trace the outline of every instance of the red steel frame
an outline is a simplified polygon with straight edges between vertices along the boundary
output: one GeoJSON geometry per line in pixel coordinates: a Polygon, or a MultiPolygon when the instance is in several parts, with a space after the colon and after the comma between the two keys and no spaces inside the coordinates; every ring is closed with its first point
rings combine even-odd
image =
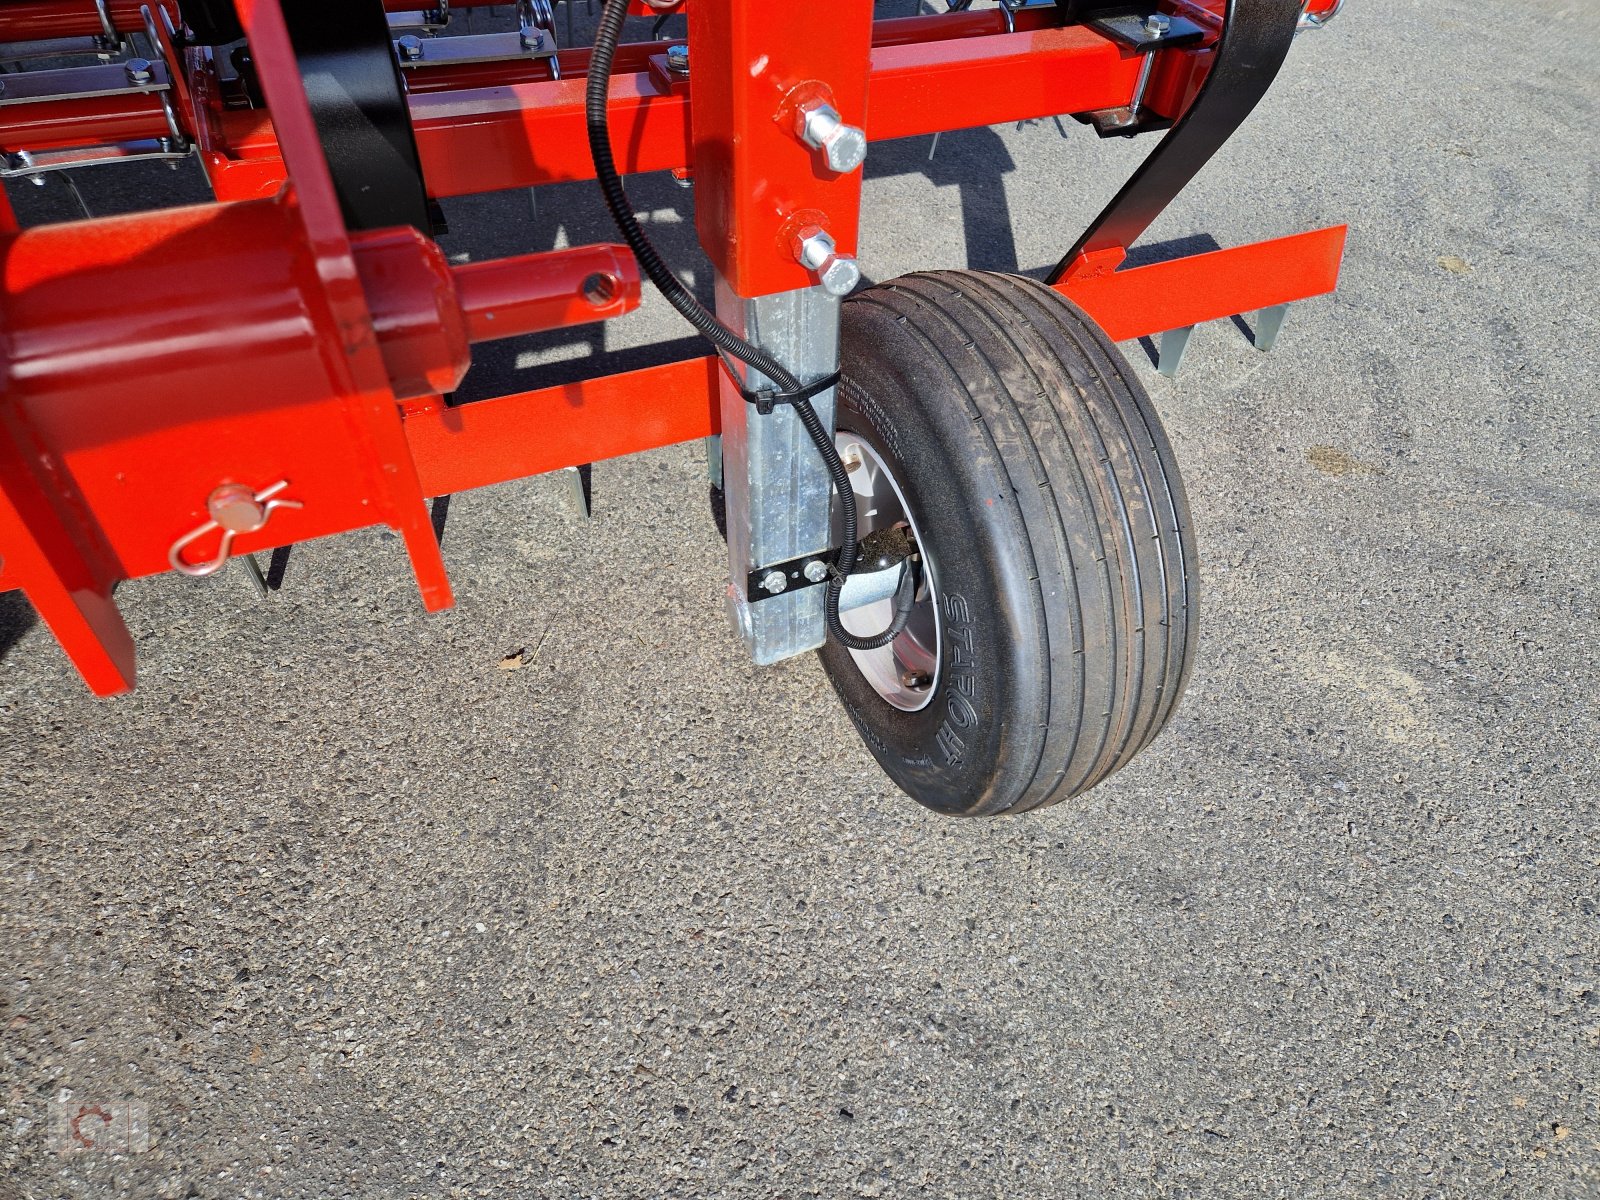
{"type": "MultiPolygon", "coordinates": [[[[401,532],[428,608],[450,604],[449,584],[423,499],[717,433],[719,372],[710,356],[448,408],[440,399],[465,373],[469,342],[620,315],[638,304],[638,272],[625,248],[604,245],[451,269],[433,243],[408,230],[350,235],[341,217],[276,0],[237,0],[270,110],[229,107],[207,50],[184,51],[180,105],[220,204],[21,231],[0,194],[0,325],[7,333],[7,390],[0,402],[0,590],[22,587],[97,694],[133,686],[133,646],[110,595],[117,581],[166,571],[173,542],[207,520],[206,497],[222,483],[259,489],[282,480],[292,507],[236,541],[241,554],[383,522],[401,532]]],[[[807,5],[690,0],[692,80],[667,72],[663,43],[622,48],[612,89],[613,141],[624,172],[670,169],[694,175],[700,240],[725,280],[747,298],[811,285],[789,244],[797,223],[823,223],[846,253],[856,250],[861,173],[828,174],[793,134],[792,106],[820,95],[876,140],[1128,104],[1140,59],[1088,27],[1056,27],[1042,10],[1022,10],[1008,33],[997,10],[873,22],[867,0],[830,5],[828,48],[766,66],[763,47],[811,45],[815,22],[807,5]]],[[[428,192],[443,197],[593,177],[582,112],[587,51],[564,50],[560,81],[537,61],[408,71],[411,109],[428,192]]],[[[1126,246],[1077,259],[1057,285],[1119,341],[1316,296],[1337,285],[1343,226],[1121,271],[1126,246]]],[[[0,150],[64,148],[163,135],[167,121],[157,97],[64,100],[0,109],[0,150]]],[[[93,0],[29,0],[0,4],[0,39],[98,33],[93,0]]],[[[1192,100],[1209,65],[1210,43],[1159,52],[1144,99],[1149,111],[1174,120],[1192,100]]],[[[1223,0],[1176,0],[1216,32],[1223,0]]],[[[142,28],[137,4],[111,0],[117,28],[142,28]]]]}

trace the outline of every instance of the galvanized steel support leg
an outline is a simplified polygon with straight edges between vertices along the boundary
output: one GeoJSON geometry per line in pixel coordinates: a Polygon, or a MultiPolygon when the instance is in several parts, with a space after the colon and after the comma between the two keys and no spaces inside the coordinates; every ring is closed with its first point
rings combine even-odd
{"type": "MultiPolygon", "coordinates": [[[[758,664],[770,664],[821,646],[825,638],[822,587],[805,587],[750,603],[745,584],[754,568],[828,550],[832,541],[830,479],[815,446],[791,409],[783,406],[761,416],[725,378],[721,390],[721,452],[730,574],[729,616],[758,664]]],[[[716,309],[720,319],[749,340],[775,355],[803,385],[827,376],[838,368],[840,299],[820,287],[779,293],[753,299],[738,298],[719,280],[716,309]]],[[[826,427],[833,428],[836,393],[830,389],[811,401],[826,427]]],[[[763,387],[772,382],[754,372],[746,386],[763,387]]]]}

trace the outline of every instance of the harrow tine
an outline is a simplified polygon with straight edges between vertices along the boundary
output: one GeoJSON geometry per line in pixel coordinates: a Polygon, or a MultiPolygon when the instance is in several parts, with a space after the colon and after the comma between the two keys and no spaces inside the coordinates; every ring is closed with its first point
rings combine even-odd
{"type": "Polygon", "coordinates": [[[70,173],[62,172],[61,177],[67,188],[73,196],[86,219],[93,219],[93,214],[76,181],[72,178],[70,173]]]}
{"type": "Polygon", "coordinates": [[[1253,340],[1256,348],[1263,352],[1268,352],[1273,348],[1282,328],[1289,306],[1285,303],[1262,309],[1258,312],[1254,328],[1253,340]]]}
{"type": "Polygon", "coordinates": [[[235,557],[244,565],[247,575],[259,599],[266,599],[269,595],[270,589],[266,575],[263,571],[255,555],[251,554],[242,554],[235,557]]]}
{"type": "Polygon", "coordinates": [[[1195,327],[1191,325],[1167,331],[1161,334],[1158,355],[1158,372],[1170,378],[1174,378],[1180,367],[1195,327]]]}
{"type": "Polygon", "coordinates": [[[565,472],[569,487],[569,498],[580,515],[587,520],[592,519],[592,464],[585,464],[567,468],[565,472]]]}

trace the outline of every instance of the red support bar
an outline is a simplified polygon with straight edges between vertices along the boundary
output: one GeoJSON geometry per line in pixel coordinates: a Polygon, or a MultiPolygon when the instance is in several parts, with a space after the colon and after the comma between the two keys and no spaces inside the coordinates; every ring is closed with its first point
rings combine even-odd
{"type": "Polygon", "coordinates": [[[452,267],[455,286],[466,320],[469,340],[475,343],[615,318],[635,309],[641,300],[641,283],[637,262],[625,246],[601,244],[452,267]]]}
{"type": "Polygon", "coordinates": [[[1342,225],[1126,270],[1092,274],[1092,267],[1068,276],[1055,288],[1081,306],[1115,341],[1127,340],[1330,293],[1336,288],[1347,228],[1342,225]]]}
{"type": "MultiPolygon", "coordinates": [[[[878,22],[864,126],[875,141],[1015,120],[1109,108],[1129,102],[1140,64],[1112,41],[1086,27],[1029,27],[1037,13],[1011,34],[994,32],[1000,14],[988,12],[878,22]]],[[[412,118],[429,193],[445,197],[594,178],[583,110],[587,50],[564,53],[564,79],[522,81],[538,64],[491,64],[465,68],[419,68],[408,72],[412,118]],[[438,87],[444,82],[482,81],[471,87],[438,87]]],[[[689,123],[692,86],[670,83],[648,65],[662,43],[627,46],[627,68],[612,78],[610,118],[619,167],[626,174],[694,167],[689,123]]],[[[191,119],[206,169],[219,198],[240,199],[271,195],[283,175],[272,117],[260,110],[224,110],[208,72],[190,55],[197,110],[191,119]]],[[[134,97],[7,106],[0,110],[0,150],[44,149],[164,136],[167,126],[157,97],[134,97]]],[[[1171,86],[1189,86],[1199,67],[1195,56],[1184,56],[1171,86]]]]}
{"type": "Polygon", "coordinates": [[[449,494],[708,436],[719,431],[717,385],[720,369],[714,357],[704,357],[453,407],[408,414],[404,428],[425,492],[429,495],[449,494]]]}
{"type": "Polygon", "coordinates": [[[26,595],[95,694],[105,696],[131,690],[135,682],[135,656],[131,636],[111,596],[119,575],[112,557],[89,521],[58,457],[36,441],[21,414],[0,404],[0,543],[6,554],[0,584],[10,587],[26,583],[26,595]]]}
{"type": "MultiPolygon", "coordinates": [[[[868,136],[881,140],[1027,118],[1108,108],[1129,102],[1140,65],[1104,36],[1079,26],[881,46],[873,50],[865,117],[868,136]]],[[[411,111],[429,193],[441,197],[594,178],[584,121],[584,79],[570,76],[560,81],[412,95],[411,111]]],[[[692,167],[689,129],[690,89],[671,89],[646,71],[615,76],[611,90],[610,120],[619,168],[625,174],[692,167]]]]}
{"type": "Polygon", "coordinates": [[[688,9],[690,27],[693,159],[696,187],[694,215],[702,249],[735,296],[752,297],[814,286],[815,276],[796,260],[795,233],[812,226],[830,233],[841,253],[856,254],[862,175],[858,165],[840,173],[830,169],[799,134],[804,111],[821,104],[831,106],[847,126],[868,125],[872,5],[835,3],[821,29],[813,6],[789,3],[751,5],[738,0],[696,0],[688,9]]]}
{"type": "Polygon", "coordinates": [[[74,148],[169,136],[169,129],[159,93],[134,93],[85,99],[62,99],[0,106],[0,150],[8,151],[74,148]]]}
{"type": "Polygon", "coordinates": [[[1086,27],[1065,27],[996,35],[979,39],[940,40],[876,48],[873,53],[867,129],[874,141],[1063,114],[1093,111],[1128,103],[1135,87],[1140,67],[1138,56],[1125,55],[1115,42],[1086,27]]]}

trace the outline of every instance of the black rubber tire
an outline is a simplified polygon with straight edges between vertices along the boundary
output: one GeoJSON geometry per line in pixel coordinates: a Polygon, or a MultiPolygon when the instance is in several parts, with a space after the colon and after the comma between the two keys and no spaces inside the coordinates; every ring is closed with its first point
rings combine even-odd
{"type": "Polygon", "coordinates": [[[1078,795],[1121,768],[1159,733],[1175,711],[1189,674],[1196,640],[1196,557],[1184,491],[1171,450],[1150,401],[1115,346],[1079,308],[1042,284],[1015,276],[964,271],[913,274],[858,292],[844,302],[838,426],[869,442],[899,481],[932,564],[943,623],[940,672],[930,704],[916,713],[897,710],[875,692],[845,649],[831,641],[820,653],[827,672],[867,745],[896,784],[925,806],[954,815],[989,815],[1031,810],[1078,795]]]}

